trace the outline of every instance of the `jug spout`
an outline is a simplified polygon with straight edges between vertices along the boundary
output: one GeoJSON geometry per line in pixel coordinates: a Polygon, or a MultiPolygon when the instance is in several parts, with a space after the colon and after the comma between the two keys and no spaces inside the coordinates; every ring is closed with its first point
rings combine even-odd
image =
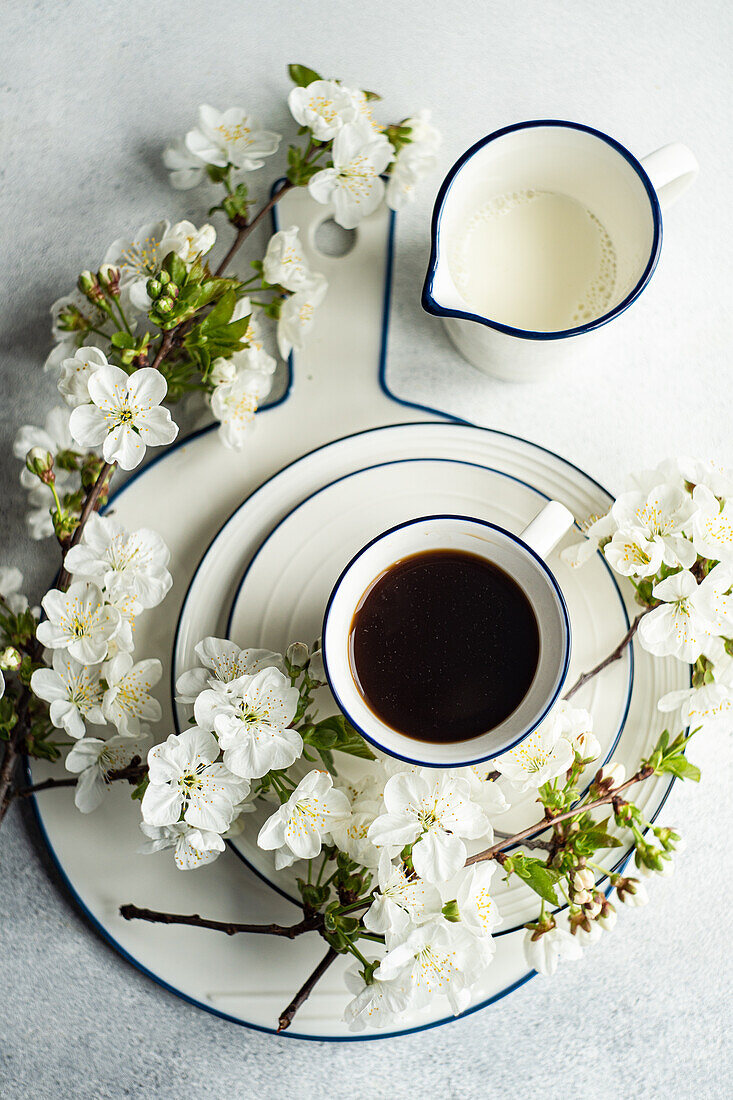
{"type": "Polygon", "coordinates": [[[465,315],[467,308],[465,300],[457,289],[444,256],[437,254],[434,244],[433,253],[427,273],[422,295],[422,304],[424,309],[431,314],[444,317],[453,316],[457,313],[465,315]]]}

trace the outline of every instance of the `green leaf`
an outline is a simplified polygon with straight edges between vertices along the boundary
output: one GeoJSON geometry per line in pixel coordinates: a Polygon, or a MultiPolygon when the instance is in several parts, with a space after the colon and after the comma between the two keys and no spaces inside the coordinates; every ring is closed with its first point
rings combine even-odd
{"type": "Polygon", "coordinates": [[[183,260],[174,252],[170,252],[166,256],[161,267],[171,276],[171,281],[179,286],[184,284],[187,274],[187,269],[183,260]]]}
{"type": "Polygon", "coordinates": [[[456,900],[452,900],[443,905],[442,912],[443,916],[450,922],[459,922],[461,918],[460,916],[458,904],[456,900]]]}
{"type": "Polygon", "coordinates": [[[558,905],[559,901],[554,886],[561,876],[559,872],[547,866],[545,862],[539,859],[525,856],[521,854],[511,856],[512,871],[542,898],[551,904],[558,905]]]}
{"type": "Polygon", "coordinates": [[[136,339],[130,334],[122,331],[118,331],[111,335],[110,341],[113,347],[126,349],[130,349],[136,347],[136,339]]]}
{"type": "Polygon", "coordinates": [[[147,773],[141,780],[131,793],[131,799],[141,801],[149,784],[149,778],[147,773]]]}
{"type": "Polygon", "coordinates": [[[288,64],[288,73],[292,81],[298,86],[305,87],[317,80],[323,79],[316,71],[306,66],[298,64],[288,64]]]}
{"type": "Polygon", "coordinates": [[[221,297],[217,303],[206,317],[200,324],[201,332],[208,333],[212,330],[222,326],[226,326],[230,319],[234,310],[236,303],[236,293],[232,290],[227,290],[221,297]]]}
{"type": "Polygon", "coordinates": [[[367,90],[363,90],[363,93],[367,101],[371,102],[374,101],[379,101],[383,98],[381,95],[375,92],[367,90]]]}
{"type": "Polygon", "coordinates": [[[701,772],[699,768],[682,755],[678,755],[670,758],[664,759],[660,762],[656,769],[658,774],[669,773],[683,780],[689,779],[695,782],[699,782],[701,776],[701,772]]]}

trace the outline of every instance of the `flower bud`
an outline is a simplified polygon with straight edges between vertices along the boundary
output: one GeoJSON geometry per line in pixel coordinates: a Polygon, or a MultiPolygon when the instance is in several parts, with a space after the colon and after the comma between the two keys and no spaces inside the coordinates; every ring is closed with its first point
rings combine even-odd
{"type": "Polygon", "coordinates": [[[158,298],[162,291],[162,284],[160,280],[156,278],[150,278],[146,284],[146,290],[150,298],[154,300],[158,298]]]}
{"type": "Polygon", "coordinates": [[[213,385],[216,386],[227,383],[233,382],[237,373],[237,369],[232,359],[216,358],[212,366],[209,378],[213,385]]]}
{"type": "Polygon", "coordinates": [[[173,299],[166,296],[158,299],[156,303],[156,309],[159,313],[166,314],[171,312],[174,306],[174,302],[173,299]]]}
{"type": "Polygon", "coordinates": [[[120,269],[108,263],[102,265],[98,273],[99,282],[102,288],[112,297],[118,297],[120,290],[120,269]]]}
{"type": "Polygon", "coordinates": [[[98,304],[104,301],[104,295],[98,281],[97,277],[90,271],[86,270],[81,273],[78,279],[77,285],[79,290],[91,301],[98,304]]]}
{"type": "Polygon", "coordinates": [[[584,910],[589,919],[596,919],[602,910],[603,894],[594,893],[589,902],[584,905],[584,910]]]}
{"type": "Polygon", "coordinates": [[[0,654],[0,669],[7,671],[16,671],[21,667],[22,661],[22,655],[14,646],[8,646],[0,654]]]}
{"type": "Polygon", "coordinates": [[[595,880],[594,875],[590,868],[585,867],[578,870],[574,875],[572,881],[572,885],[576,891],[589,891],[593,889],[595,885],[595,880]]]}
{"type": "Polygon", "coordinates": [[[571,895],[573,903],[574,903],[580,906],[584,906],[590,903],[592,899],[591,893],[588,890],[582,889],[577,891],[573,891],[571,895]]]}
{"type": "Polygon", "coordinates": [[[26,459],[26,466],[29,471],[40,479],[45,484],[50,484],[55,481],[55,476],[53,472],[54,459],[51,453],[43,448],[37,446],[32,448],[27,452],[26,459]]]}
{"type": "Polygon", "coordinates": [[[165,270],[161,270],[156,277],[162,286],[166,286],[171,281],[171,277],[169,273],[165,270]]]}
{"type": "Polygon", "coordinates": [[[60,312],[57,319],[57,325],[60,331],[82,331],[87,329],[88,323],[79,309],[74,305],[66,305],[60,312]]]}
{"type": "Polygon", "coordinates": [[[297,668],[301,668],[307,663],[309,654],[308,646],[301,642],[294,642],[288,648],[286,652],[286,658],[293,667],[297,668]]]}
{"type": "Polygon", "coordinates": [[[613,929],[617,921],[617,913],[615,908],[609,900],[605,898],[602,904],[600,913],[597,918],[598,922],[604,930],[609,931],[613,929]]]}
{"type": "Polygon", "coordinates": [[[615,885],[618,898],[623,903],[632,907],[640,907],[646,905],[649,899],[646,889],[639,879],[631,877],[620,877],[615,885]]]}

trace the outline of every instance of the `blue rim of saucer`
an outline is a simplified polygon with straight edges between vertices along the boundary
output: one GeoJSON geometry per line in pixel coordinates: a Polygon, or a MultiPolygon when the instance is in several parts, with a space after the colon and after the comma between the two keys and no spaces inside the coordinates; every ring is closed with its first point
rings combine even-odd
{"type": "Polygon", "coordinates": [[[557,599],[564,625],[565,638],[564,651],[559,677],[550,697],[538,716],[512,740],[495,752],[460,762],[427,762],[389,750],[355,721],[344,705],[341,696],[336,689],[328,665],[325,644],[322,651],[324,667],[328,685],[339,707],[348,720],[367,742],[389,755],[406,763],[434,768],[470,767],[494,758],[514,748],[537,728],[549,713],[563,688],[568,671],[571,653],[571,630],[570,619],[564,595],[552,571],[538,553],[518,536],[495,523],[463,515],[442,513],[433,514],[402,522],[380,533],[363,546],[345,566],[334,585],[325,608],[321,636],[325,640],[326,629],[333,602],[344,578],[355,563],[373,546],[393,533],[426,521],[439,520],[451,520],[474,523],[503,535],[527,552],[548,579],[557,599]]]}
{"type": "MultiPolygon", "coordinates": [[[[425,1031],[463,1019],[503,999],[535,976],[537,972],[531,969],[516,981],[457,1016],[450,1016],[402,1030],[339,1036],[302,1033],[289,1029],[281,1034],[274,1028],[244,1020],[201,1001],[170,984],[143,964],[122,945],[91,911],[69,878],[45,826],[36,794],[29,798],[34,818],[51,860],[74,905],[96,931],[122,958],[163,989],[204,1012],[250,1030],[291,1040],[334,1043],[376,1042],[382,1039],[397,1038],[425,1031]]],[[[383,318],[378,371],[378,383],[383,392],[398,405],[444,417],[443,421],[429,422],[438,424],[455,423],[526,443],[531,442],[512,433],[493,428],[484,428],[452,414],[393,394],[387,382],[387,351],[391,304],[391,291],[394,260],[395,212],[390,212],[383,303],[383,318]]],[[[181,437],[132,474],[109,498],[105,512],[151,467],[165,460],[183,446],[216,430],[215,422],[181,437]]],[[[612,502],[613,498],[604,486],[574,463],[539,443],[529,443],[533,448],[559,460],[594,485],[612,502]]],[[[290,394],[293,378],[293,353],[287,359],[286,385],[281,396],[260,409],[260,414],[283,403],[290,394]]],[[[656,821],[675,783],[672,775],[658,806],[650,818],[650,823],[656,821]]],[[[612,872],[622,870],[634,854],[635,844],[612,872]]],[[[33,783],[30,762],[27,755],[23,760],[27,784],[33,783]]],[[[405,427],[405,422],[350,434],[359,435],[391,427],[405,427]]],[[[277,207],[273,207],[273,227],[279,229],[277,207]]],[[[173,640],[173,657],[180,624],[179,618],[173,640]]],[[[272,185],[271,196],[283,181],[279,180],[272,185]]],[[[281,469],[286,469],[305,456],[301,456],[281,469]]],[[[326,443],[308,453],[320,450],[326,443]]]]}
{"type": "Polygon", "coordinates": [[[639,160],[618,141],[601,131],[584,124],[554,119],[537,119],[506,126],[482,138],[461,155],[449,171],[439,191],[435,202],[431,224],[431,252],[421,300],[425,311],[436,316],[469,320],[509,335],[526,340],[551,341],[579,335],[599,328],[624,312],[639,296],[651,278],[658,262],[662,244],[662,217],[658,196],[648,175],[639,160]],[[554,331],[539,331],[519,328],[489,319],[468,309],[464,310],[442,307],[432,293],[441,251],[440,244],[441,225],[445,201],[459,172],[471,157],[491,142],[517,131],[540,127],[553,127],[570,129],[585,133],[599,139],[616,151],[634,170],[643,185],[649,200],[653,224],[653,233],[649,257],[643,272],[633,289],[611,310],[597,318],[575,327],[554,331]]]}
{"type": "MultiPolygon", "coordinates": [[[[331,487],[368,470],[407,463],[428,461],[450,463],[486,470],[528,489],[546,502],[552,500],[548,495],[517,476],[496,468],[458,459],[425,457],[397,459],[375,464],[341,476],[315,490],[292,508],[271,530],[252,556],[235,590],[226,626],[226,637],[232,641],[232,625],[236,607],[241,597],[243,587],[256,560],[283,523],[305,503],[331,487]]],[[[633,693],[635,664],[633,647],[628,647],[629,671],[624,706],[615,735],[603,759],[598,761],[598,766],[602,767],[611,759],[625,728],[633,693]]],[[[260,879],[285,899],[299,905],[299,899],[254,863],[249,858],[233,840],[227,840],[229,847],[244,864],[260,879]]],[[[598,558],[601,562],[615,591],[626,627],[630,626],[628,612],[617,581],[610,566],[603,555],[599,553],[598,558]]],[[[172,662],[171,669],[171,689],[172,707],[176,732],[180,733],[175,695],[176,670],[172,662]]],[[[520,929],[523,925],[515,925],[494,933],[495,939],[520,929]]],[[[209,550],[218,536],[218,533],[207,547],[189,586],[189,590],[209,550]]],[[[239,505],[220,530],[224,529],[243,505],[239,505]]],[[[591,786],[589,782],[578,797],[584,796],[591,786]]],[[[555,912],[561,912],[568,907],[564,902],[555,912]]],[[[188,590],[184,599],[184,606],[188,599],[188,590]]],[[[616,865],[610,872],[618,870],[616,865]]]]}

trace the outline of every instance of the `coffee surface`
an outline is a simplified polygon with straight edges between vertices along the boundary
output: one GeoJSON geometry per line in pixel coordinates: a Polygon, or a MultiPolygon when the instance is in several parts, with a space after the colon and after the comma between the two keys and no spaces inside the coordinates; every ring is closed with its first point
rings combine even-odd
{"type": "Polygon", "coordinates": [[[351,623],[350,662],[357,685],[370,709],[391,728],[422,741],[448,743],[476,737],[500,724],[517,708],[531,686],[539,658],[539,632],[535,614],[524,592],[507,573],[477,555],[455,550],[431,550],[402,559],[383,573],[365,593],[351,623]]]}

